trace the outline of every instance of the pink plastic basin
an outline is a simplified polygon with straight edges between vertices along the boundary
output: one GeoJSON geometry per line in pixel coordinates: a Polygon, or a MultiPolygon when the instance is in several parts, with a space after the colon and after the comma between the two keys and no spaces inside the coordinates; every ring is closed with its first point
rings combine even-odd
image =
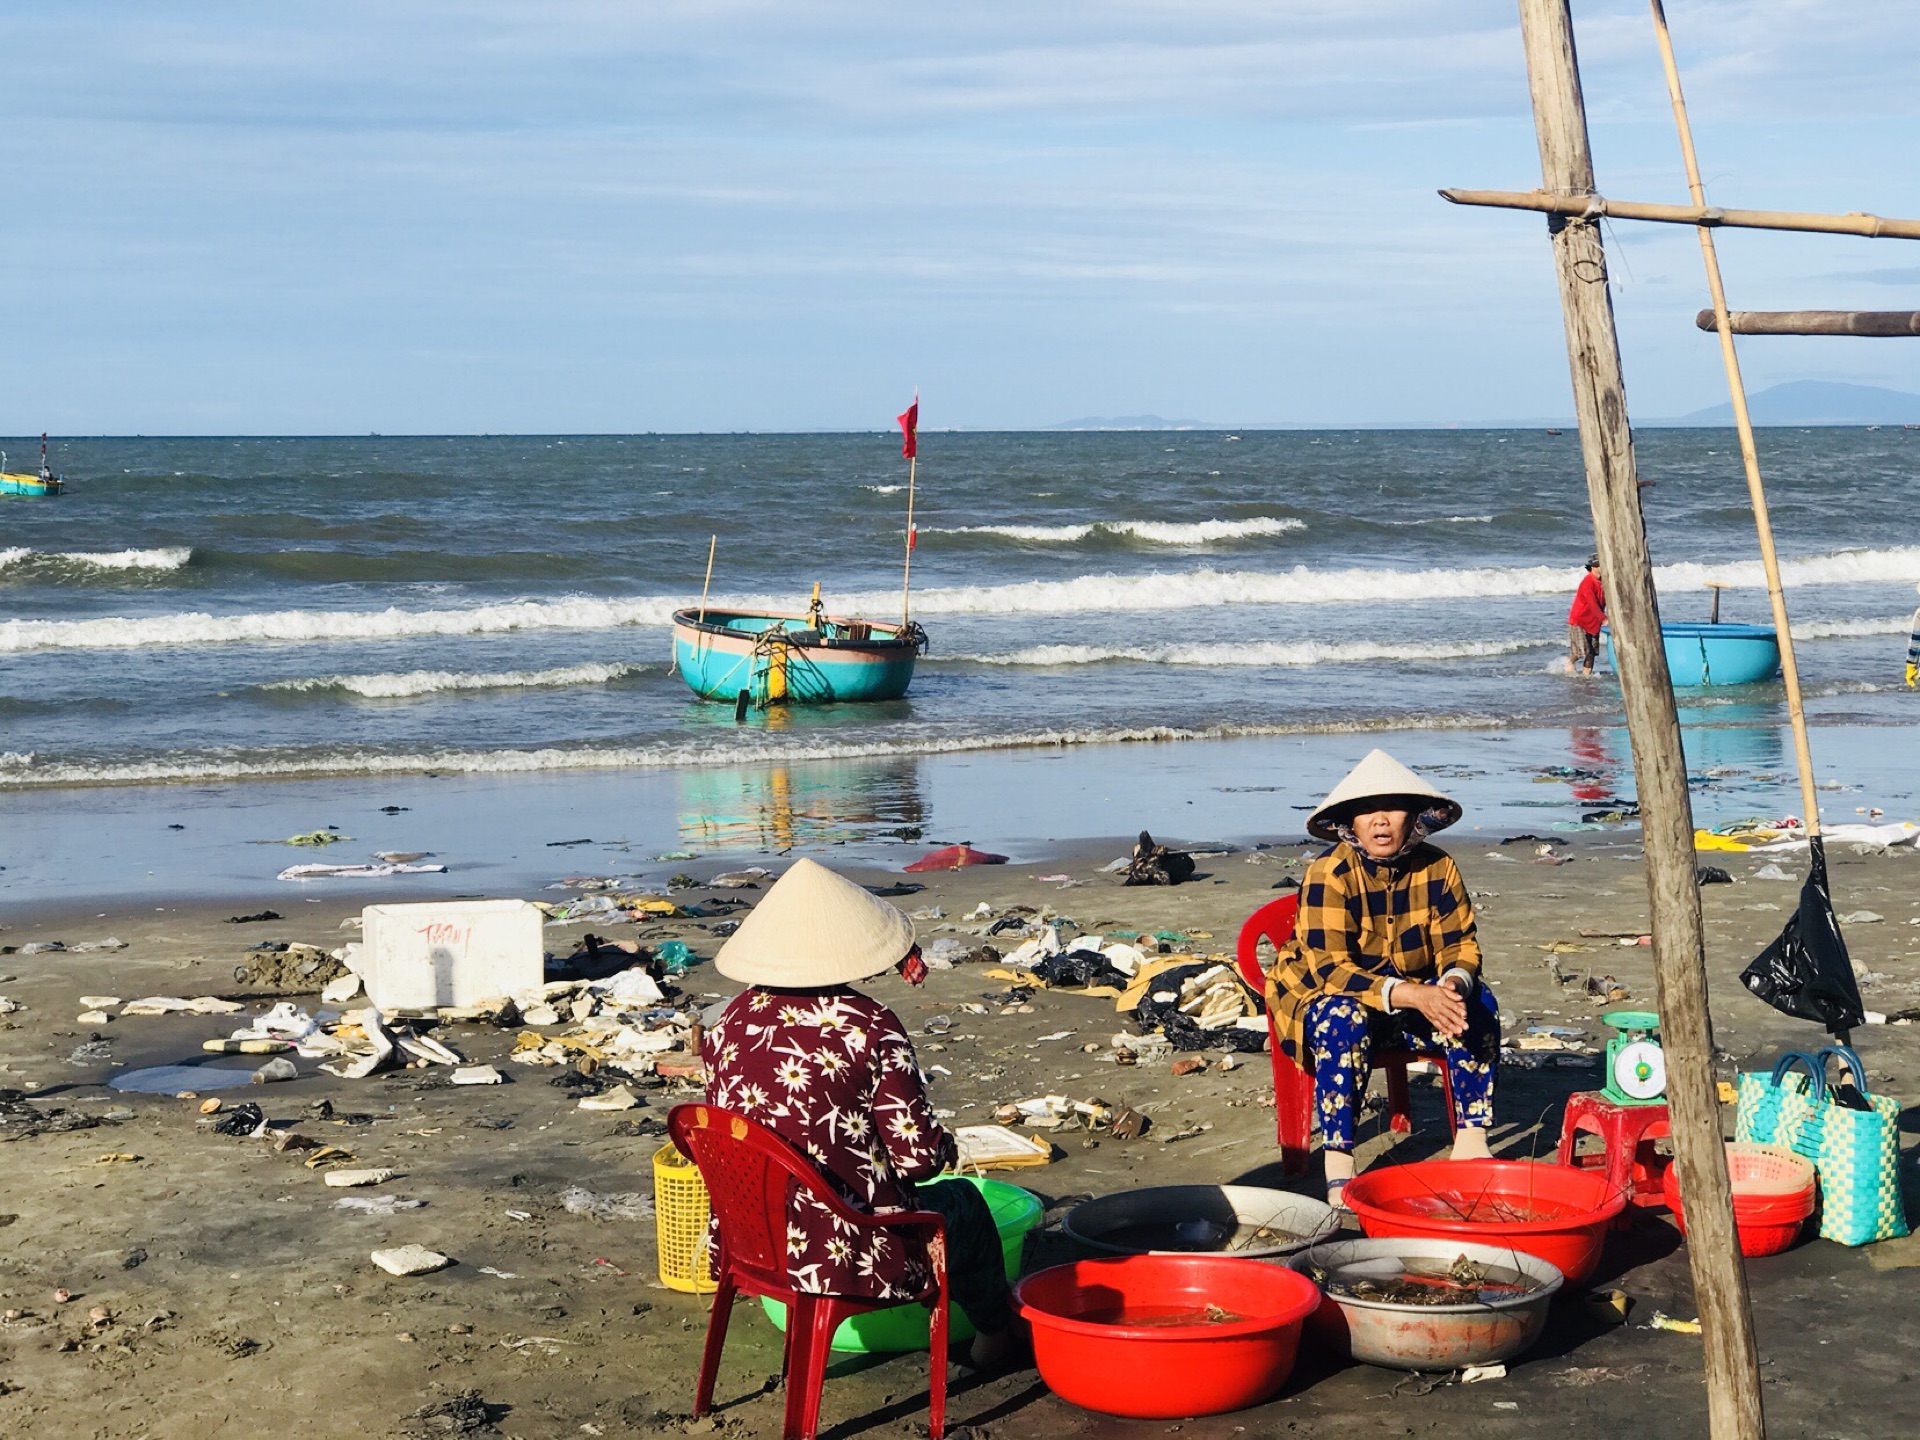
{"type": "Polygon", "coordinates": [[[1344,1199],[1368,1237],[1416,1236],[1511,1247],[1557,1266],[1570,1286],[1587,1280],[1599,1263],[1610,1221],[1624,1209],[1628,1196],[1599,1174],[1569,1165],[1492,1160],[1431,1161],[1379,1167],[1356,1176],[1345,1188],[1344,1199]]]}
{"type": "Polygon", "coordinates": [[[1180,1418],[1222,1413],[1261,1403],[1280,1391],[1293,1369],[1304,1321],[1321,1300],[1318,1286],[1292,1270],[1255,1260],[1208,1255],[1147,1254],[1122,1258],[1087,1260],[1043,1270],[1019,1282],[1015,1302],[1031,1327],[1036,1366],[1047,1385],[1063,1399],[1088,1410],[1136,1418],[1180,1418]]]}

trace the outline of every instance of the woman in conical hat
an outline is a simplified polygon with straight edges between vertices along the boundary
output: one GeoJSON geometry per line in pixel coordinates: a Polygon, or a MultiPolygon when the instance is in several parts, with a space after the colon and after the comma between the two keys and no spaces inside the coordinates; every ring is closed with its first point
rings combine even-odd
{"type": "Polygon", "coordinates": [[[1355,1120],[1374,1048],[1417,1049],[1440,1054],[1452,1080],[1456,1158],[1485,1158],[1501,1032],[1493,996],[1479,981],[1481,958],[1471,903],[1454,861],[1426,838],[1460,820],[1461,805],[1377,748],[1339,783],[1306,823],[1310,835],[1334,842],[1304,873],[1296,928],[1268,975],[1268,1001],[1283,1052],[1313,1076],[1330,1202],[1336,1204],[1353,1172],[1355,1120]]]}
{"type": "MultiPolygon", "coordinates": [[[[980,1190],[956,1180],[925,1183],[956,1162],[956,1144],[932,1112],[911,1042],[898,1016],[851,985],[896,970],[917,986],[927,975],[909,918],[860,886],[811,860],[801,859],[776,882],[716,955],[718,972],[749,987],[731,1001],[702,1040],[710,1102],[753,1118],[795,1146],[849,1205],[865,1211],[934,1210],[946,1219],[950,1294],[977,1331],[971,1358],[977,1364],[996,1363],[1013,1350],[1013,1319],[1000,1239],[980,1190]]],[[[928,1275],[924,1247],[883,1229],[845,1230],[833,1214],[801,1194],[791,1204],[787,1250],[791,1283],[804,1292],[888,1300],[913,1298],[928,1275]]]]}

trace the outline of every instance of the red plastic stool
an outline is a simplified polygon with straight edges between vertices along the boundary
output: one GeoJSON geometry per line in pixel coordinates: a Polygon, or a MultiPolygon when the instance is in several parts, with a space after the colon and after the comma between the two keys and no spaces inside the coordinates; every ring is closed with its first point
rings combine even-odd
{"type": "MultiPolygon", "coordinates": [[[[1626,1192],[1633,1206],[1664,1206],[1662,1186],[1668,1159],[1656,1153],[1652,1141],[1671,1135],[1669,1111],[1665,1104],[1619,1105],[1595,1091],[1573,1093],[1567,1100],[1557,1154],[1558,1163],[1586,1169],[1604,1168],[1607,1181],[1626,1192]],[[1575,1144],[1582,1132],[1598,1134],[1604,1143],[1598,1156],[1575,1156],[1575,1144]]],[[[1616,1223],[1625,1223],[1626,1211],[1616,1223]]]]}

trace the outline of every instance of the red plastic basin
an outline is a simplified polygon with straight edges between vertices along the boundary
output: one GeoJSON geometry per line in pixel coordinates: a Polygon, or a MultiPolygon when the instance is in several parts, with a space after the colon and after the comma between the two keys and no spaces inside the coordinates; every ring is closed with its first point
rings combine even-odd
{"type": "Polygon", "coordinates": [[[1570,1166],[1488,1159],[1428,1161],[1373,1169],[1356,1176],[1345,1188],[1344,1199],[1368,1237],[1417,1236],[1508,1247],[1542,1258],[1562,1271],[1569,1287],[1585,1281],[1598,1266],[1610,1221],[1624,1209],[1629,1197],[1598,1172],[1570,1166]]]}
{"type": "Polygon", "coordinates": [[[1148,1254],[1121,1258],[1087,1260],[1043,1270],[1022,1280],[1014,1291],[1017,1305],[1031,1327],[1035,1363],[1043,1380],[1059,1397],[1085,1409],[1134,1418],[1181,1418],[1228,1412],[1261,1403],[1280,1391],[1294,1366],[1304,1320],[1319,1305],[1319,1287],[1292,1270],[1255,1260],[1211,1255],[1148,1254]],[[1209,1306],[1234,1318],[1206,1319],[1209,1306]]]}
{"type": "MultiPolygon", "coordinates": [[[[1794,1244],[1817,1204],[1815,1173],[1811,1162],[1783,1147],[1729,1142],[1726,1148],[1737,1240],[1742,1255],[1752,1258],[1782,1253],[1794,1244]]],[[[1670,1167],[1663,1183],[1664,1199],[1683,1237],[1686,1232],[1677,1164],[1670,1167]]]]}

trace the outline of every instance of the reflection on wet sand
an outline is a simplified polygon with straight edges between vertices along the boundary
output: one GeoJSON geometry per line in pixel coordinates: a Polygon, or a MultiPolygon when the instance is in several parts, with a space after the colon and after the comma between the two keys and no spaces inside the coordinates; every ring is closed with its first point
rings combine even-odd
{"type": "Polygon", "coordinates": [[[928,810],[921,789],[918,763],[910,758],[772,765],[764,769],[689,771],[678,776],[678,826],[681,843],[689,847],[783,851],[792,848],[891,839],[909,841],[921,838],[928,810]]]}

